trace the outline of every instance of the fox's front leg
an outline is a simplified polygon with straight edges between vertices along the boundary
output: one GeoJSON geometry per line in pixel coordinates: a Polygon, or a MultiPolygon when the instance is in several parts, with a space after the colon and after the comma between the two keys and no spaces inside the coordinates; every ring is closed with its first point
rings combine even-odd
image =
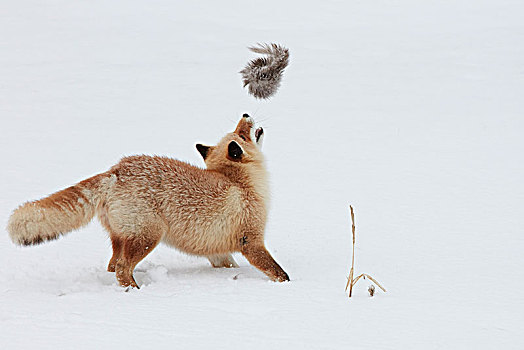
{"type": "Polygon", "coordinates": [[[262,239],[253,239],[248,236],[243,236],[241,243],[241,252],[251,264],[266,274],[271,280],[280,282],[289,281],[289,276],[273,258],[266,249],[262,239]]]}

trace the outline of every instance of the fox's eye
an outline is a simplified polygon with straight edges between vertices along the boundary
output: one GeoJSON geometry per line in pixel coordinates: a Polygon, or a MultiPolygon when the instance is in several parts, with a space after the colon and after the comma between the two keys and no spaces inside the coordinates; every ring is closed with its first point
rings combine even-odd
{"type": "Polygon", "coordinates": [[[240,138],[245,141],[246,141],[246,138],[242,135],[240,135],[240,138]]]}

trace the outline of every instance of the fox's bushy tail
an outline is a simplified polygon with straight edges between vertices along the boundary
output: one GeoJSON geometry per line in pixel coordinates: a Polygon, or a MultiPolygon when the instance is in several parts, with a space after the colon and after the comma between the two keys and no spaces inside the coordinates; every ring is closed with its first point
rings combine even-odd
{"type": "Polygon", "coordinates": [[[100,184],[104,174],[99,174],[83,181],[75,185],[55,193],[45,198],[23,204],[13,212],[8,222],[7,230],[13,242],[20,245],[35,245],[50,240],[56,239],[63,235],[88,224],[92,219],[96,212],[96,208],[100,195],[100,184]]]}

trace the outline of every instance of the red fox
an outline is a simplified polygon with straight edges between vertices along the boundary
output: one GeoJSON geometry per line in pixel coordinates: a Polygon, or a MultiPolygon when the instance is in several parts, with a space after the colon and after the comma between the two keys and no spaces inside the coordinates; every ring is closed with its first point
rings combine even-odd
{"type": "Polygon", "coordinates": [[[264,243],[264,233],[268,210],[268,181],[261,148],[264,132],[262,128],[254,129],[254,120],[245,113],[233,132],[228,134],[215,146],[195,145],[207,165],[205,170],[184,162],[165,157],[143,155],[126,157],[108,171],[94,176],[40,200],[25,203],[13,212],[8,222],[7,230],[14,243],[22,245],[33,245],[58,238],[62,235],[88,224],[96,214],[111,238],[113,252],[107,270],[116,274],[119,285],[139,288],[133,276],[134,267],[161,242],[174,247],[188,254],[206,256],[214,267],[238,267],[230,253],[241,252],[251,264],[266,274],[273,281],[289,281],[288,275],[272,257],[266,249],[264,243]]]}

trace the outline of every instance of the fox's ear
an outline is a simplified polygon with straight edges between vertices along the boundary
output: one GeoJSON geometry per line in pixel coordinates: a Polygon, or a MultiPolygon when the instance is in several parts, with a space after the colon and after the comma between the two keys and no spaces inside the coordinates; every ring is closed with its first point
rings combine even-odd
{"type": "Polygon", "coordinates": [[[243,151],[242,147],[235,141],[231,141],[228,146],[228,155],[232,158],[236,160],[240,159],[242,157],[243,151]]]}
{"type": "Polygon", "coordinates": [[[196,147],[199,153],[200,153],[204,160],[207,158],[209,152],[210,146],[206,146],[201,144],[197,144],[196,147]]]}

